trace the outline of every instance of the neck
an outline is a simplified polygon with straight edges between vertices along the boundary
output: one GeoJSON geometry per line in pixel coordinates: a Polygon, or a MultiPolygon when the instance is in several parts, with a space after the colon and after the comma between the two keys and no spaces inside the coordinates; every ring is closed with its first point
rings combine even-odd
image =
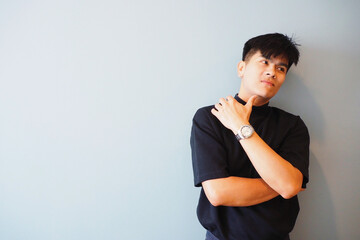
{"type": "MultiPolygon", "coordinates": [[[[253,106],[261,106],[269,102],[269,99],[266,99],[260,96],[257,96],[257,97],[254,102],[253,106]]],[[[248,101],[252,95],[248,94],[245,94],[241,92],[241,89],[238,94],[239,98],[241,98],[243,101],[248,102],[248,101]]]]}

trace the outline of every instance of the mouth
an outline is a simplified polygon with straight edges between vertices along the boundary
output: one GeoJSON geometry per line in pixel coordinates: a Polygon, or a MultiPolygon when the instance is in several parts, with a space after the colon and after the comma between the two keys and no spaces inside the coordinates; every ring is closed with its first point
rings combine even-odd
{"type": "Polygon", "coordinates": [[[264,80],[260,81],[266,85],[271,86],[275,86],[275,84],[270,81],[266,80],[264,80]]]}

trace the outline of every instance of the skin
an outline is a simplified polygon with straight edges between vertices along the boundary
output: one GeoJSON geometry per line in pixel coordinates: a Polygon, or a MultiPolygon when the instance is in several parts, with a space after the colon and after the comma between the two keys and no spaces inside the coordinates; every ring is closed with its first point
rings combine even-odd
{"type": "MultiPolygon", "coordinates": [[[[215,179],[209,180],[202,183],[205,193],[212,205],[217,206],[249,206],[261,203],[269,200],[279,195],[286,199],[292,198],[300,192],[303,179],[301,172],[284,159],[268,146],[256,132],[249,138],[239,141],[261,178],[257,179],[234,177],[215,179]]],[[[236,134],[241,125],[249,124],[249,118],[252,110],[252,106],[260,106],[267,103],[278,91],[285,80],[288,63],[287,59],[281,56],[273,57],[267,59],[258,51],[246,61],[242,61],[237,65],[238,73],[242,80],[238,96],[248,103],[242,105],[229,95],[226,99],[221,98],[211,111],[225,127],[231,130],[236,134]]]]}

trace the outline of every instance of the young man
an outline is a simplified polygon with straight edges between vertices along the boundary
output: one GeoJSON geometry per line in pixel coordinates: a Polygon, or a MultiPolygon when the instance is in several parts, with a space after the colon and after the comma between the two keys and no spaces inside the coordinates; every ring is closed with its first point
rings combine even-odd
{"type": "Polygon", "coordinates": [[[309,152],[309,136],[307,128],[301,118],[269,105],[269,101],[278,91],[285,80],[286,75],[292,64],[297,64],[299,57],[297,45],[290,37],[277,33],[258,36],[247,41],[244,46],[242,60],[237,66],[238,75],[242,79],[239,92],[233,97],[220,98],[219,103],[199,109],[194,116],[191,137],[192,156],[195,186],[202,187],[197,210],[197,214],[200,222],[207,231],[206,240],[282,240],[289,239],[289,233],[293,229],[299,210],[297,194],[306,188],[308,180],[309,152]]]}

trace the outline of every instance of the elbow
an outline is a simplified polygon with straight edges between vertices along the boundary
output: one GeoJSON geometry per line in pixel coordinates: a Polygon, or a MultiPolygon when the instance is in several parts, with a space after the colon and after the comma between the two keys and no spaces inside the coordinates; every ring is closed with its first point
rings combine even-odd
{"type": "Polygon", "coordinates": [[[212,205],[215,207],[221,206],[222,204],[222,198],[220,193],[216,191],[212,190],[214,191],[205,191],[205,194],[208,200],[211,204],[212,205]]]}
{"type": "Polygon", "coordinates": [[[295,169],[294,177],[283,183],[281,191],[278,193],[285,199],[290,199],[297,195],[302,189],[303,176],[299,170],[295,169]]]}
{"type": "Polygon", "coordinates": [[[211,196],[213,197],[208,197],[208,199],[212,206],[217,207],[223,205],[220,197],[218,196],[211,196]]]}
{"type": "Polygon", "coordinates": [[[202,185],[206,196],[209,202],[215,207],[217,207],[223,205],[223,199],[221,191],[221,187],[220,189],[214,182],[210,181],[206,182],[205,181],[202,185]]]}
{"type": "Polygon", "coordinates": [[[287,186],[281,191],[280,195],[285,199],[290,199],[297,195],[301,190],[301,185],[299,184],[288,184],[288,186],[287,186]]]}
{"type": "Polygon", "coordinates": [[[297,193],[284,193],[280,195],[285,199],[290,199],[297,195],[297,193]]]}

